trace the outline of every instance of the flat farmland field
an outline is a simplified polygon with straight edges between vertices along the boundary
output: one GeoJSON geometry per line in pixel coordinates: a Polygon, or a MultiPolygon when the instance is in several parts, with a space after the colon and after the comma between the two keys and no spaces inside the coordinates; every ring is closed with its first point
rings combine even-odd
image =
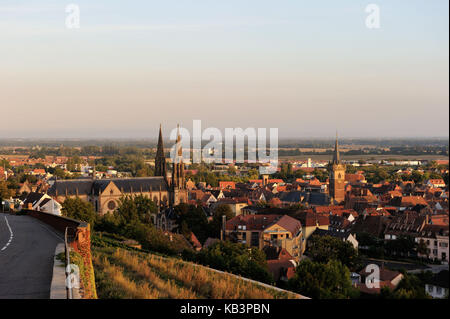
{"type": "MultiPolygon", "coordinates": [[[[372,154],[362,155],[345,155],[345,152],[341,152],[341,159],[344,160],[428,160],[449,160],[449,157],[444,156],[440,155],[376,155],[372,154]]],[[[323,154],[318,155],[309,155],[287,156],[279,156],[279,159],[284,160],[293,160],[299,161],[306,160],[310,158],[314,161],[327,161],[331,159],[333,155],[323,154]]]]}

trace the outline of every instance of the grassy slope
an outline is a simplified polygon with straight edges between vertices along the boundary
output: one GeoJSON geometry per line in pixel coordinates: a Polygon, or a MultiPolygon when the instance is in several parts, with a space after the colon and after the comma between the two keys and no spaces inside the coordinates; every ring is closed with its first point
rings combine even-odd
{"type": "Polygon", "coordinates": [[[299,296],[292,293],[279,291],[242,280],[228,274],[217,273],[210,269],[185,262],[175,258],[168,258],[136,251],[131,251],[117,247],[93,247],[93,257],[98,297],[102,299],[117,298],[134,299],[181,298],[201,299],[205,298],[220,299],[249,299],[298,298],[299,296]]]}

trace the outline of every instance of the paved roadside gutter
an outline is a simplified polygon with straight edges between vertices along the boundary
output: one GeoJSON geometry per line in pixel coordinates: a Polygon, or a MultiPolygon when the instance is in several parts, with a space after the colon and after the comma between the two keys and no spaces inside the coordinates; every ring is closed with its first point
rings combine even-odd
{"type": "Polygon", "coordinates": [[[54,259],[53,274],[51,283],[50,294],[50,299],[67,299],[66,280],[65,267],[65,263],[57,258],[57,254],[64,253],[64,243],[61,243],[56,246],[54,259]]]}

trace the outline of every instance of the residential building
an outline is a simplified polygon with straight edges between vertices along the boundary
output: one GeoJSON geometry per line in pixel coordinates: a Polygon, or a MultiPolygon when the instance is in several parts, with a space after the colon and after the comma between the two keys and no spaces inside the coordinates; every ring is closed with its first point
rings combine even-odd
{"type": "Polygon", "coordinates": [[[425,287],[425,292],[433,298],[437,299],[441,299],[448,298],[449,294],[449,271],[447,270],[443,270],[437,274],[434,275],[431,279],[426,282],[425,287]]]}
{"type": "Polygon", "coordinates": [[[384,268],[384,264],[380,266],[378,276],[373,270],[368,268],[367,266],[361,271],[359,273],[361,277],[361,283],[357,284],[356,286],[362,294],[380,294],[382,287],[387,287],[393,291],[404,277],[400,272],[391,270],[384,268]]]}
{"type": "Polygon", "coordinates": [[[299,260],[304,250],[304,239],[302,227],[300,221],[294,218],[284,215],[239,215],[226,222],[224,231],[225,233],[224,239],[230,240],[236,242],[242,243],[250,247],[256,247],[260,249],[264,247],[269,246],[280,248],[284,248],[295,260],[299,260]]]}
{"type": "Polygon", "coordinates": [[[416,238],[420,233],[423,229],[427,222],[427,217],[418,213],[414,211],[405,211],[401,215],[395,216],[387,227],[384,233],[384,240],[395,240],[401,237],[409,237],[416,238]]]}
{"type": "Polygon", "coordinates": [[[427,253],[418,253],[418,256],[435,260],[439,260],[448,264],[449,260],[449,226],[427,224],[423,228],[418,235],[415,240],[418,243],[424,242],[427,248],[427,253]]]}

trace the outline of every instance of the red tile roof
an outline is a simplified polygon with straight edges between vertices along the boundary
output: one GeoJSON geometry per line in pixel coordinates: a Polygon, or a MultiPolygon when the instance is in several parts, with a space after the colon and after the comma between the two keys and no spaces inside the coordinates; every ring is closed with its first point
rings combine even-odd
{"type": "Polygon", "coordinates": [[[291,233],[295,235],[301,229],[301,225],[300,221],[287,215],[284,215],[278,220],[273,223],[277,225],[278,225],[291,233]]]}
{"type": "Polygon", "coordinates": [[[346,173],[345,176],[345,181],[352,183],[361,182],[359,181],[364,181],[365,179],[364,175],[360,174],[354,174],[346,173]]]}
{"type": "Polygon", "coordinates": [[[380,282],[379,283],[379,288],[374,288],[376,287],[370,288],[368,288],[365,283],[361,283],[357,284],[357,289],[363,293],[370,294],[378,294],[381,292],[381,288],[387,287],[392,290],[396,287],[389,281],[382,281],[380,282]]]}
{"type": "Polygon", "coordinates": [[[239,215],[227,221],[226,226],[226,230],[237,230],[239,225],[245,225],[247,230],[262,230],[266,228],[274,222],[274,221],[280,217],[279,215],[247,215],[245,216],[239,215]]]}
{"type": "Polygon", "coordinates": [[[418,205],[422,205],[427,206],[428,204],[424,198],[420,196],[404,196],[403,198],[402,196],[401,205],[403,207],[409,207],[418,205]]]}
{"type": "Polygon", "coordinates": [[[233,189],[237,188],[235,186],[235,182],[231,181],[220,181],[219,184],[220,189],[231,188],[229,189],[233,189]]]}

